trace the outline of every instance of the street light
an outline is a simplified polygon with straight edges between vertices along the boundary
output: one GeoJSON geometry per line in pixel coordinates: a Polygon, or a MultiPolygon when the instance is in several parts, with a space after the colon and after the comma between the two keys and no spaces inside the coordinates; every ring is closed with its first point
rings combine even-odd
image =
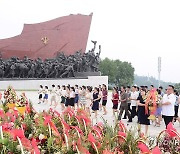
{"type": "Polygon", "coordinates": [[[158,83],[160,87],[160,79],[161,67],[161,57],[158,57],[158,83]]]}

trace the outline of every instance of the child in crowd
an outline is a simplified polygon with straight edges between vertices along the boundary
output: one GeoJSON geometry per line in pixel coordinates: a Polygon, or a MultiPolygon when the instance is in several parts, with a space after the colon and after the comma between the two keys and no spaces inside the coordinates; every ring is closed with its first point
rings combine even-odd
{"type": "Polygon", "coordinates": [[[52,106],[53,102],[55,107],[57,106],[56,95],[56,89],[54,84],[52,85],[51,96],[51,102],[50,106],[52,106]]]}
{"type": "Polygon", "coordinates": [[[62,110],[64,110],[66,101],[66,89],[65,85],[62,86],[61,95],[61,106],[62,110]]]}
{"type": "Polygon", "coordinates": [[[41,104],[42,103],[43,93],[43,86],[41,84],[38,92],[39,96],[39,100],[38,104],[41,104]]]}
{"type": "Polygon", "coordinates": [[[43,102],[45,102],[47,105],[48,101],[48,86],[45,86],[45,89],[43,91],[44,95],[43,102]]]}

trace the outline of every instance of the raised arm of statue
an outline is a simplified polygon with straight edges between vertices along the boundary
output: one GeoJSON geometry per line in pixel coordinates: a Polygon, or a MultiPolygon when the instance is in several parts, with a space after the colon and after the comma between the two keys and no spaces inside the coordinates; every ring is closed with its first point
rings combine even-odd
{"type": "Polygon", "coordinates": [[[99,57],[101,53],[101,45],[99,45],[99,55],[98,53],[99,57]]]}

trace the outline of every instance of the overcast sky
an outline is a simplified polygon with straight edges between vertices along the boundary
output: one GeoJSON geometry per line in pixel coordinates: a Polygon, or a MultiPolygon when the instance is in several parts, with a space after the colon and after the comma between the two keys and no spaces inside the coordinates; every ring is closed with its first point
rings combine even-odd
{"type": "Polygon", "coordinates": [[[90,40],[97,40],[102,46],[102,52],[101,57],[102,59],[106,57],[113,59],[119,59],[123,61],[131,62],[135,69],[135,73],[139,75],[153,76],[157,78],[158,74],[157,68],[158,60],[158,56],[162,56],[162,66],[161,79],[165,81],[180,82],[180,73],[179,69],[180,65],[180,8],[180,0],[153,0],[149,1],[145,0],[70,0],[0,0],[0,39],[6,38],[20,34],[23,28],[23,23],[37,23],[49,20],[66,15],[79,13],[88,15],[93,11],[93,15],[87,50],[92,47],[90,40]]]}

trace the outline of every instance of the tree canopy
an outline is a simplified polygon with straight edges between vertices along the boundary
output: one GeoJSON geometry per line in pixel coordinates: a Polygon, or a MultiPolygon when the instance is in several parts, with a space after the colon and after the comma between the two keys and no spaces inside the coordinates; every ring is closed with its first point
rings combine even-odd
{"type": "Polygon", "coordinates": [[[125,62],[123,62],[119,60],[112,60],[108,58],[104,58],[106,59],[102,60],[99,67],[102,74],[103,75],[107,75],[109,78],[109,83],[114,84],[116,84],[118,86],[123,85],[127,86],[128,85],[132,85],[134,80],[134,69],[131,63],[125,62]]]}

